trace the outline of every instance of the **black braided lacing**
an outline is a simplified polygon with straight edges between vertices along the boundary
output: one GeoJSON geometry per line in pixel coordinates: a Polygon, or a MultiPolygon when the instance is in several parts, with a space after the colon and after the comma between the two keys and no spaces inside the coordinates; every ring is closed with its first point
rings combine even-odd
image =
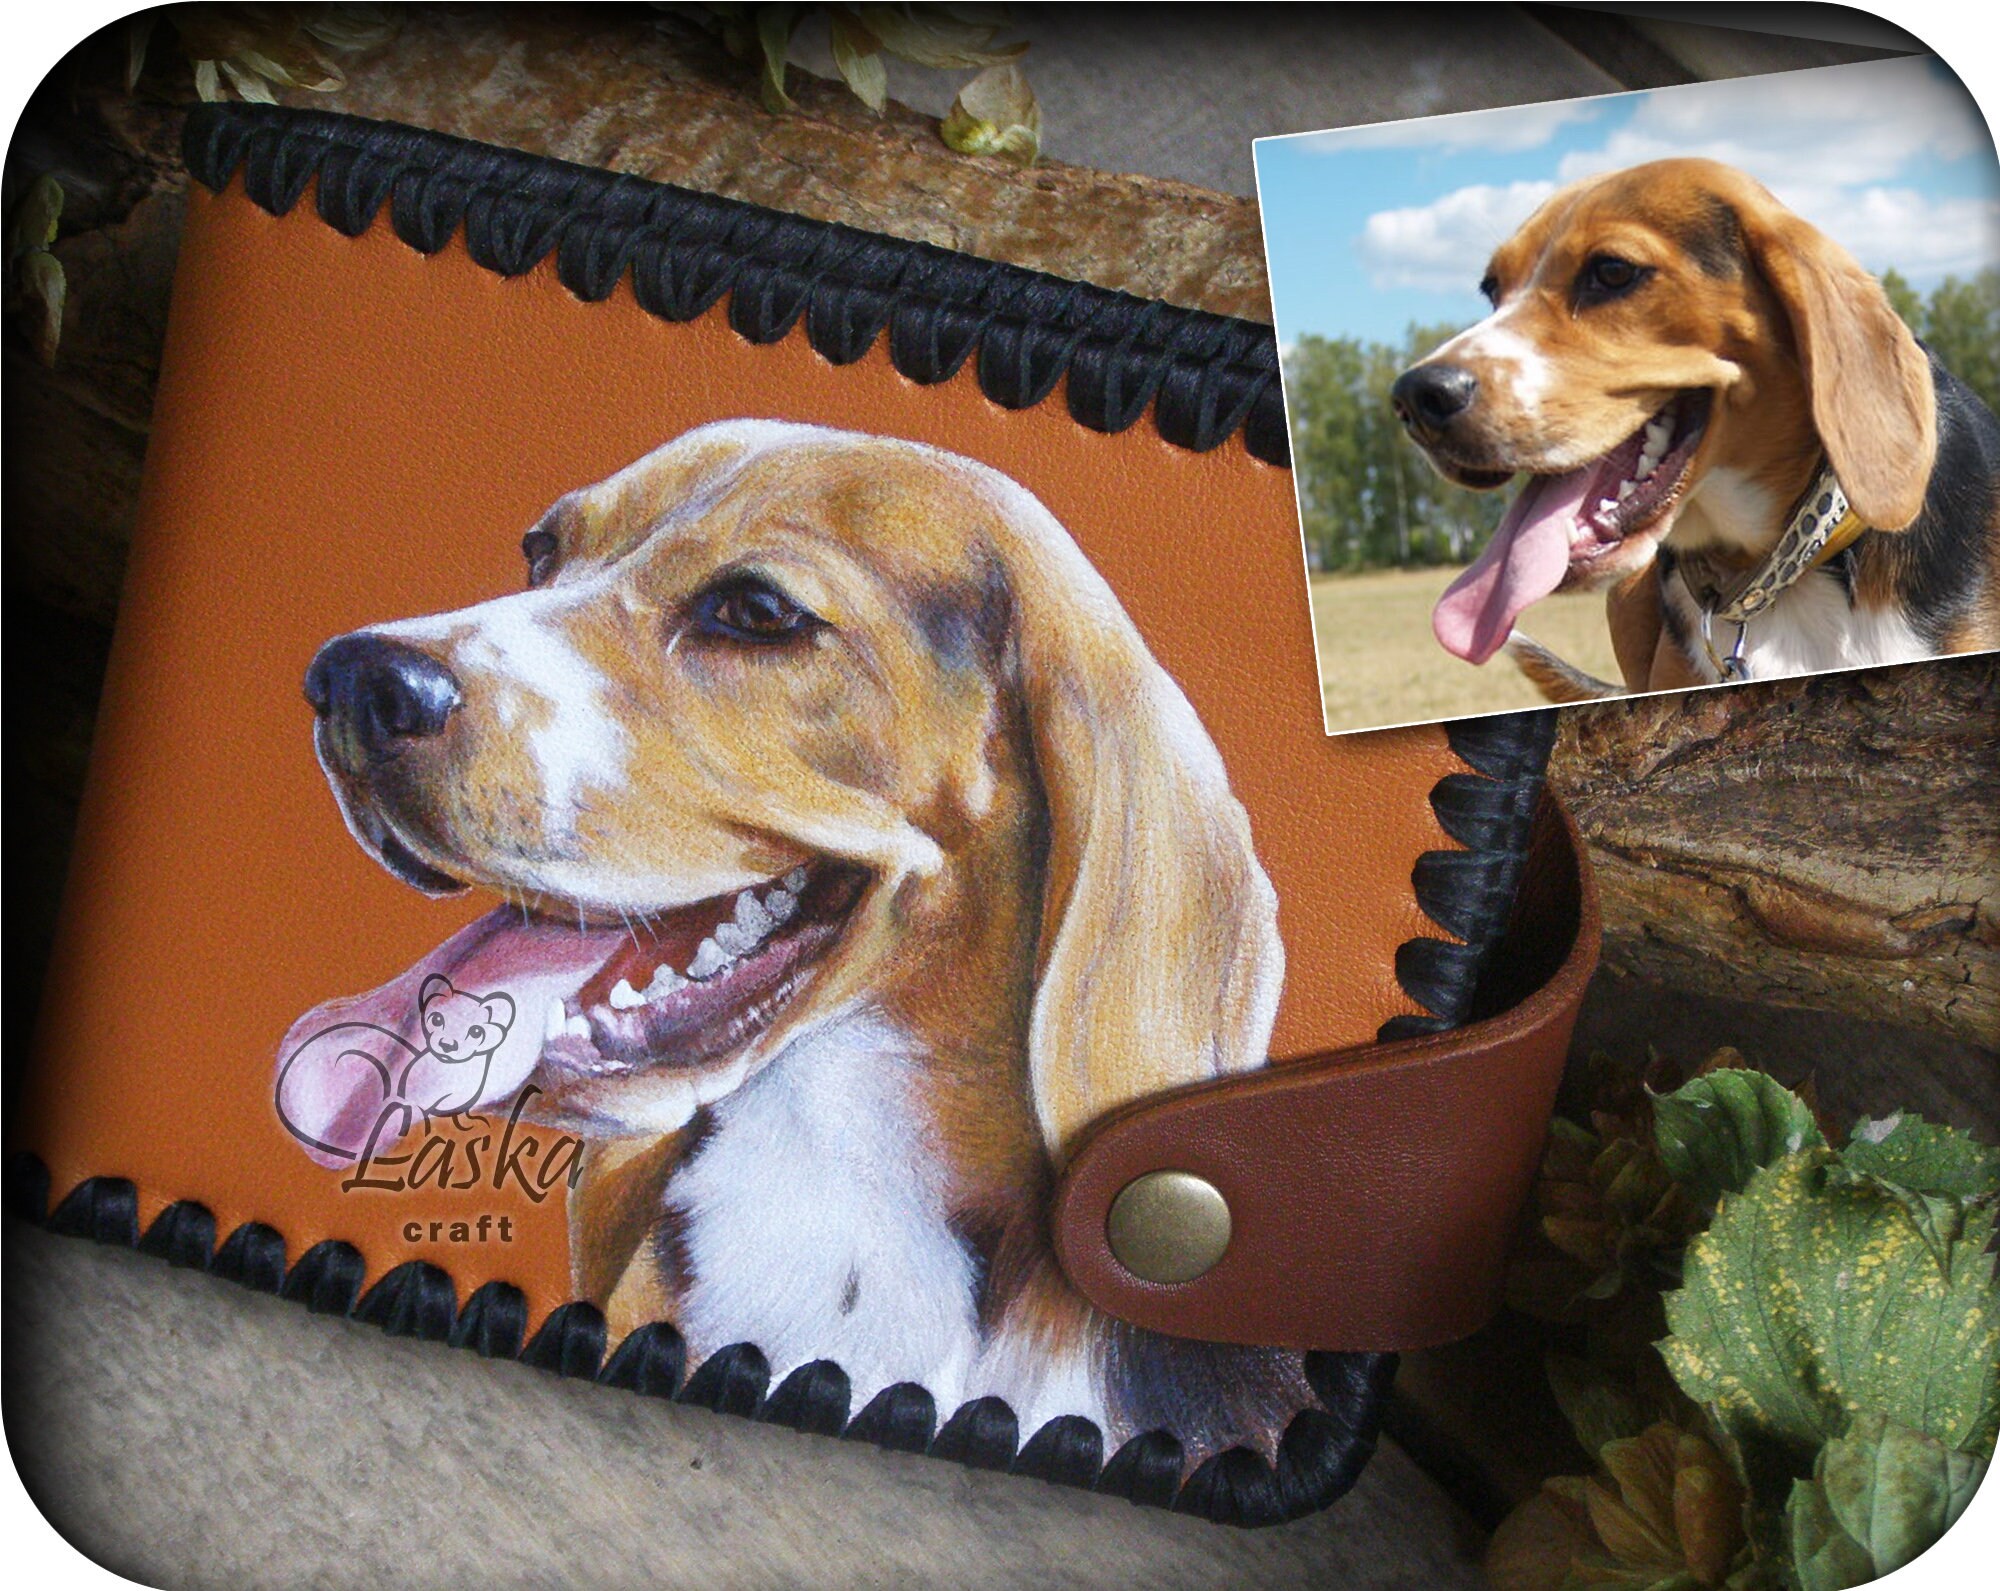
{"type": "Polygon", "coordinates": [[[1413,867],[1412,886],[1423,913],[1458,938],[1417,937],[1399,946],[1394,964],[1399,984],[1429,1015],[1398,1015],[1382,1025],[1377,1034],[1384,1041],[1457,1027],[1470,1016],[1480,980],[1507,926],[1524,867],[1529,834],[1555,735],[1557,715],[1551,710],[1531,710],[1445,724],[1452,751],[1474,771],[1446,775],[1434,786],[1430,802],[1443,830],[1464,849],[1424,851],[1413,867]]]}
{"type": "Polygon", "coordinates": [[[1040,404],[1068,377],[1066,401],[1075,420],[1097,431],[1123,432],[1150,409],[1162,437],[1192,451],[1210,451],[1240,431],[1253,457],[1288,467],[1289,451],[1275,337],[1270,327],[732,200],[408,127],[313,111],[243,103],[213,103],[190,111],[182,144],[194,179],[219,192],[240,174],[248,197],[275,216],[291,212],[311,185],[321,219],[348,236],[366,231],[386,202],[396,234],[419,251],[435,254],[461,233],[474,261],[503,276],[523,275],[553,254],[560,280],[582,300],[600,301],[628,276],[642,308],[670,322],[693,320],[727,296],[731,328],[753,344],[780,341],[803,320],[811,345],[837,365],[859,359],[887,330],[890,359],[901,373],[920,384],[949,380],[973,357],[979,386],[993,401],[1015,410],[1040,404]]]}
{"type": "MultiPolygon", "coordinates": [[[[836,364],[858,360],[886,330],[895,368],[919,383],[950,379],[974,356],[981,389],[1008,408],[1040,404],[1066,376],[1069,412],[1093,430],[1124,431],[1151,407],[1161,435],[1178,446],[1207,451],[1242,429],[1250,453],[1272,464],[1289,465],[1276,347],[1270,328],[690,191],[399,126],[288,108],[227,103],[202,105],[189,114],[184,146],[192,175],[218,192],[240,171],[249,198],[274,215],[289,213],[315,178],[317,213],[345,235],[360,235],[388,202],[394,231],[410,246],[434,254],[463,229],[470,256],[495,273],[519,276],[555,253],[560,280],[581,299],[600,302],[629,274],[641,306],[666,320],[688,321],[728,296],[730,325],[749,342],[776,342],[803,321],[812,346],[836,364]]],[[[1182,1481],[1182,1446],[1168,1431],[1144,1432],[1106,1456],[1101,1431],[1088,1419],[1065,1415],[1024,1436],[1003,1399],[978,1398],[940,1422],[930,1392],[912,1383],[891,1386],[854,1411],[846,1372],[824,1359],[797,1368],[773,1389],[765,1356],[748,1342],[721,1349],[688,1374],[684,1342],[669,1322],[631,1332],[607,1361],[604,1317],[582,1300],[559,1306],[528,1339],[525,1295],[502,1281],[481,1285],[460,1309],[450,1274],[422,1260],[396,1265],[367,1290],[361,1253],[339,1239],[318,1242],[288,1266],[284,1237],[263,1223],[245,1222],[218,1244],[213,1214],[192,1201],[172,1204],[141,1235],[134,1184],[118,1177],[88,1178],[49,1212],[47,1168],[25,1153],[7,1166],[11,1206],[52,1230],[137,1249],[386,1330],[796,1428],[1020,1473],[1244,1526],[1279,1522],[1327,1507],[1350,1487],[1375,1447],[1395,1354],[1309,1352],[1304,1369],[1322,1407],[1301,1410],[1285,1429],[1275,1466],[1241,1448],[1213,1456],[1182,1481]]],[[[1508,918],[1552,738],[1553,714],[1518,713],[1447,726],[1454,752],[1475,771],[1443,777],[1431,799],[1442,826],[1465,850],[1424,852],[1412,876],[1421,909],[1460,940],[1412,939],[1396,955],[1399,983],[1431,1015],[1392,1018],[1381,1037],[1449,1028],[1466,1019],[1481,971],[1508,918]]]]}
{"type": "Polygon", "coordinates": [[[1241,1449],[1216,1455],[1182,1481],[1182,1446],[1168,1431],[1143,1432],[1107,1457],[1100,1428],[1081,1416],[1061,1416],[1024,1436],[1010,1407],[996,1396],[969,1401],[940,1423],[932,1394],[913,1382],[891,1386],[854,1411],[847,1374],[830,1359],[806,1363],[773,1387],[765,1355],[749,1342],[720,1349],[687,1374],[685,1343],[671,1323],[654,1322],[629,1334],[607,1360],[607,1326],[598,1308],[578,1300],[557,1307],[527,1338],[527,1304],[519,1288],[495,1280],[478,1287],[459,1309],[455,1283],[444,1269],[424,1261],[402,1262],[364,1290],[366,1264],[355,1246],[339,1240],[318,1241],[287,1268],[284,1238],[263,1223],[247,1222],[216,1247],[216,1223],[207,1208],[186,1200],[170,1206],[140,1235],[136,1188],[127,1178],[95,1177],[78,1184],[54,1211],[47,1210],[49,1175],[38,1158],[24,1152],[7,1164],[8,1201],[14,1212],[55,1232],[142,1251],[396,1334],[470,1349],[487,1358],[511,1358],[552,1372],[786,1426],[1093,1490],[1242,1526],[1273,1523],[1326,1507],[1350,1487],[1374,1449],[1394,1354],[1316,1353],[1305,1356],[1308,1381],[1324,1406],[1295,1414],[1282,1438],[1276,1467],[1241,1449]]]}

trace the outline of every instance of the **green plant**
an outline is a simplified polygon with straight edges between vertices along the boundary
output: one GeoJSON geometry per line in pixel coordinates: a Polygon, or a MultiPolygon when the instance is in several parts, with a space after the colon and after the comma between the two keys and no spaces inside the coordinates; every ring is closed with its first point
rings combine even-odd
{"type": "Polygon", "coordinates": [[[939,130],[946,144],[960,153],[995,155],[1026,167],[1038,158],[1041,133],[1040,107],[1016,63],[1029,46],[995,42],[1009,22],[1005,6],[941,4],[874,4],[850,5],[744,4],[713,0],[702,4],[664,4],[658,8],[682,16],[712,34],[735,59],[757,62],[762,102],[774,115],[795,108],[787,82],[795,36],[818,12],[824,15],[834,67],[851,92],[878,114],[887,103],[886,55],[928,68],[951,70],[983,69],[961,88],[939,130]]]}
{"type": "Polygon", "coordinates": [[[394,35],[398,24],[390,7],[372,4],[208,4],[204,2],[139,13],[127,25],[127,88],[135,87],[146,66],[159,16],[169,18],[179,52],[191,64],[197,97],[208,102],[222,99],[225,82],[244,100],[272,103],[274,86],[330,93],[344,86],[347,78],[328,52],[348,53],[372,48],[394,35]]]}
{"type": "MultiPolygon", "coordinates": [[[[1578,1438],[1600,1461],[1596,1477],[1557,1477],[1502,1525],[1488,1556],[1489,1577],[1506,1591],[1584,1591],[1590,1587],[1826,1591],[1862,1584],[1915,1558],[1958,1518],[1986,1472],[2000,1424],[2000,1296],[1991,1249],[2000,1194],[2000,1152],[1910,1114],[1859,1122],[1842,1148],[1833,1149],[1807,1101],[1760,1072],[1725,1066],[1650,1100],[1656,1165],[1699,1218],[1679,1257],[1681,1285],[1663,1296],[1666,1333],[1656,1347],[1677,1391],[1670,1406],[1648,1415],[1610,1379],[1551,1360],[1551,1382],[1578,1438]]],[[[1575,1128],[1559,1133],[1548,1155],[1558,1183],[1577,1159],[1575,1128]]],[[[1639,1147],[1627,1137],[1622,1166],[1640,1164],[1639,1147]]],[[[1619,1259],[1613,1248],[1587,1252],[1606,1267],[1619,1259]]]]}
{"type": "Polygon", "coordinates": [[[9,218],[5,241],[8,275],[17,283],[30,321],[29,336],[44,365],[55,364],[68,288],[63,266],[52,250],[65,200],[64,190],[53,176],[45,173],[35,179],[9,218]]]}

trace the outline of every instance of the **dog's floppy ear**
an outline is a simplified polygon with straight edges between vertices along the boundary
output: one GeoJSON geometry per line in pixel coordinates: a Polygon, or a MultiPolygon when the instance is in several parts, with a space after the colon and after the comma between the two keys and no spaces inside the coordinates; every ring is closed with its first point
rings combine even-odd
{"type": "Polygon", "coordinates": [[[1772,201],[1744,215],[1744,234],[1758,265],[1789,319],[1808,391],[1814,423],[1835,472],[1855,510],[1870,527],[1887,532],[1904,529],[1920,514],[1937,449],[1936,394],[1928,359],[1878,283],[1839,245],[1772,201]]]}
{"type": "Polygon", "coordinates": [[[1019,514],[1041,522],[1025,557],[1010,558],[1018,674],[1048,819],[1048,856],[1028,1059],[1034,1104],[1048,1150],[1059,1165],[1082,1127],[1115,1106],[1177,1085],[1264,1064],[1284,968],[1275,892],[1255,855],[1247,814],[1230,791],[1221,759],[1188,701],[1150,652],[1109,589],[1045,509],[1024,494],[1019,514]]]}

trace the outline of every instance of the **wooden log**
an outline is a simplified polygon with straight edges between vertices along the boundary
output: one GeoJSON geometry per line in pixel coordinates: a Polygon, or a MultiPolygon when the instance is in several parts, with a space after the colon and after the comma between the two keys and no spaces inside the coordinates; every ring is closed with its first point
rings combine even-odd
{"type": "Polygon", "coordinates": [[[1822,1009],[1952,1035],[1984,1049],[2000,1048],[2000,659],[1989,656],[1593,706],[1565,713],[1552,776],[1590,834],[1605,911],[1608,965],[1707,995],[1822,1009]]]}

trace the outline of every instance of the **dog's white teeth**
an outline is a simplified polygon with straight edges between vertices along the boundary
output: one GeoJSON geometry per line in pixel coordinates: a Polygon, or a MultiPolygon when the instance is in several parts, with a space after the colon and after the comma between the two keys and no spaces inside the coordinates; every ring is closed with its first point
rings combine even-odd
{"type": "Polygon", "coordinates": [[[756,936],[749,934],[732,922],[724,922],[715,929],[713,937],[715,942],[722,951],[732,958],[741,956],[754,948],[758,941],[756,936]]]}
{"type": "Polygon", "coordinates": [[[611,990],[608,998],[611,1008],[621,1011],[635,1009],[647,1003],[645,997],[634,989],[629,980],[620,979],[611,990]]]}
{"type": "Polygon", "coordinates": [[[776,920],[763,904],[759,902],[751,892],[746,889],[736,898],[734,914],[735,926],[752,937],[753,941],[761,941],[776,924],[776,920]]]}
{"type": "Polygon", "coordinates": [[[567,1017],[563,1031],[565,1036],[588,1040],[591,1036],[591,1028],[588,1018],[581,1014],[567,1017]]]}
{"type": "Polygon", "coordinates": [[[567,1022],[567,1013],[565,1001],[560,998],[552,998],[547,1013],[545,1024],[545,1040],[554,1041],[562,1037],[565,1031],[567,1022]]]}
{"type": "Polygon", "coordinates": [[[1609,514],[1615,511],[1617,504],[1617,499],[1607,497],[1600,499],[1597,505],[1598,514],[1609,514]]]}
{"type": "Polygon", "coordinates": [[[795,895],[803,890],[808,876],[806,868],[802,866],[793,869],[785,876],[782,882],[785,888],[795,895]]]}
{"type": "Polygon", "coordinates": [[[1636,490],[1637,482],[1632,480],[1627,480],[1621,483],[1617,493],[1618,502],[1623,502],[1636,490]]]}
{"type": "Polygon", "coordinates": [[[795,914],[798,902],[796,895],[780,887],[772,889],[764,899],[763,908],[774,926],[782,925],[795,914]]]}
{"type": "Polygon", "coordinates": [[[1640,477],[1650,474],[1670,450],[1673,429],[1671,420],[1662,415],[1646,426],[1637,468],[1640,477]]]}
{"type": "Polygon", "coordinates": [[[698,980],[709,978],[730,964],[734,958],[722,949],[715,938],[708,938],[701,941],[690,963],[687,974],[689,978],[698,980]]]}
{"type": "Polygon", "coordinates": [[[645,1000],[649,1003],[660,1000],[687,986],[688,980],[680,975],[669,965],[663,964],[656,968],[651,981],[643,992],[645,1000]]]}

